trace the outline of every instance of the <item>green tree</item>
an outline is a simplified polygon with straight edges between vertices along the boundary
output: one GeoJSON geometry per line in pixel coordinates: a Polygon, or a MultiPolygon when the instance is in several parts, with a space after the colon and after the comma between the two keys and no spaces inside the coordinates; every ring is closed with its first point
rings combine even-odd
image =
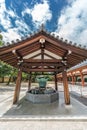
{"type": "Polygon", "coordinates": [[[4,45],[3,44],[3,37],[0,33],[0,46],[4,45]]]}
{"type": "MultiPolygon", "coordinates": [[[[3,83],[4,81],[4,77],[7,76],[8,76],[9,79],[7,84],[9,84],[10,83],[12,78],[13,78],[15,82],[17,75],[17,69],[7,64],[2,62],[1,60],[0,62],[0,77],[2,80],[3,83]]],[[[2,46],[4,44],[3,39],[3,37],[0,33],[0,46],[2,46]]]]}
{"type": "Polygon", "coordinates": [[[6,75],[9,79],[7,83],[7,85],[9,85],[11,81],[12,78],[14,82],[16,81],[17,73],[18,70],[15,68],[7,64],[2,62],[1,60],[0,62],[0,77],[2,80],[2,82],[4,82],[4,78],[6,75]]]}

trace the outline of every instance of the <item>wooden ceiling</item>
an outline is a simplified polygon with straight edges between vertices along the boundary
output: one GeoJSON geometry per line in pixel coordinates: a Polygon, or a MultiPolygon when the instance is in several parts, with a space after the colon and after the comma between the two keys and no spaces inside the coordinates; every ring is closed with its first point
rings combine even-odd
{"type": "Polygon", "coordinates": [[[64,66],[67,66],[65,67],[69,68],[76,65],[81,62],[87,59],[87,50],[80,47],[76,47],[75,45],[72,45],[68,43],[67,42],[62,40],[57,37],[55,37],[48,33],[42,29],[40,31],[24,40],[20,41],[17,43],[11,44],[7,46],[1,47],[0,50],[0,60],[9,64],[17,68],[22,67],[22,71],[29,73],[30,72],[55,72],[59,73],[62,72],[64,66]]]}

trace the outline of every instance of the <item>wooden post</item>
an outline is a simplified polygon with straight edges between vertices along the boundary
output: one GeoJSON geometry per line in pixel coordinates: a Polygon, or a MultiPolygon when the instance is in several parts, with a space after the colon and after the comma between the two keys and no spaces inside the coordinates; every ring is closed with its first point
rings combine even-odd
{"type": "Polygon", "coordinates": [[[82,71],[80,71],[81,79],[81,83],[84,88],[84,77],[82,71]]]}
{"type": "Polygon", "coordinates": [[[63,77],[63,82],[64,88],[64,92],[65,104],[68,105],[70,104],[70,98],[68,86],[67,77],[67,73],[65,68],[62,73],[63,77]]]}
{"type": "Polygon", "coordinates": [[[15,90],[14,95],[13,104],[16,104],[18,102],[20,90],[21,84],[22,73],[22,69],[19,69],[18,72],[18,76],[17,77],[15,90]]]}
{"type": "Polygon", "coordinates": [[[73,74],[71,75],[72,81],[72,85],[76,84],[75,83],[75,79],[73,74]]]}
{"type": "Polygon", "coordinates": [[[57,91],[58,90],[57,85],[57,74],[55,72],[55,90],[57,91]]]}
{"type": "Polygon", "coordinates": [[[76,75],[74,73],[74,86],[76,83],[76,75]]]}
{"type": "Polygon", "coordinates": [[[32,75],[31,77],[31,72],[30,72],[28,85],[28,92],[30,90],[31,86],[31,81],[32,75]]]}

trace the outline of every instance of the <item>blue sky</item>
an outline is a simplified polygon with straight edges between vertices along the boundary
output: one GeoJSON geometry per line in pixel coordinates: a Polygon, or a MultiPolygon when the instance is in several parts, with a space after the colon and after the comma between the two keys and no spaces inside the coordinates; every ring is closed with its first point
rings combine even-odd
{"type": "Polygon", "coordinates": [[[32,33],[38,29],[42,23],[44,24],[46,29],[50,32],[55,33],[55,35],[58,35],[63,38],[78,44],[87,45],[87,0],[0,0],[0,29],[3,36],[3,40],[6,42],[11,42],[12,40],[21,39],[21,37],[23,37],[31,33],[32,33]]]}

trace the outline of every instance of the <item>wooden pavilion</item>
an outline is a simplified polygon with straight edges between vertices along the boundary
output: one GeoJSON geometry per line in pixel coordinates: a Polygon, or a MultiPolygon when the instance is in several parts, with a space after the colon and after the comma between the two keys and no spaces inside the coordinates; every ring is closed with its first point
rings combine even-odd
{"type": "MultiPolygon", "coordinates": [[[[68,69],[87,59],[87,51],[85,48],[81,48],[81,46],[77,46],[70,41],[69,44],[67,40],[63,41],[63,38],[60,39],[59,36],[52,35],[46,31],[42,28],[38,31],[38,32],[30,36],[25,39],[23,39],[20,41],[17,40],[17,43],[9,44],[11,45],[4,46],[0,48],[0,60],[7,63],[14,67],[18,68],[18,73],[15,90],[14,95],[13,104],[15,104],[18,102],[20,90],[21,82],[22,72],[30,73],[31,74],[33,72],[54,72],[55,74],[55,88],[57,91],[57,75],[58,73],[62,73],[63,77],[64,92],[65,104],[68,105],[70,104],[70,97],[68,87],[67,76],[67,72],[66,70],[68,69]]],[[[29,90],[30,88],[30,82],[28,88],[29,90]]]]}

